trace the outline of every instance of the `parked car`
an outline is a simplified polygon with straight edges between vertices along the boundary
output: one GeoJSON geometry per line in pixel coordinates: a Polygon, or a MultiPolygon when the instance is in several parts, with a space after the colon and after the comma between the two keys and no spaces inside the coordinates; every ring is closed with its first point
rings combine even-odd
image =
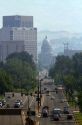
{"type": "Polygon", "coordinates": [[[49,113],[49,107],[48,106],[44,106],[42,109],[42,116],[44,117],[48,117],[49,113]]]}

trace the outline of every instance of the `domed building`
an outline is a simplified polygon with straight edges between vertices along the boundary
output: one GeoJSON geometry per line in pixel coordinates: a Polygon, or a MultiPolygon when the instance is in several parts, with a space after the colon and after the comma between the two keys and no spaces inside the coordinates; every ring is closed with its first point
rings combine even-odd
{"type": "Polygon", "coordinates": [[[52,57],[52,55],[51,48],[47,39],[47,36],[46,36],[43,41],[41,48],[41,52],[39,56],[39,64],[41,68],[44,68],[49,69],[49,68],[51,64],[53,55],[52,57]]]}

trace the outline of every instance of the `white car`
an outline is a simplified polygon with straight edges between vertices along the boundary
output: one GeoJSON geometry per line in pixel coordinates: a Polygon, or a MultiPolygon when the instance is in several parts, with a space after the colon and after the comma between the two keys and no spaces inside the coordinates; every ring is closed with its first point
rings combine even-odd
{"type": "Polygon", "coordinates": [[[61,116],[61,112],[62,112],[60,108],[56,108],[53,110],[53,114],[58,114],[59,116],[60,118],[61,116]]]}
{"type": "Polygon", "coordinates": [[[23,101],[19,99],[15,102],[20,102],[21,106],[23,103],[23,101]]]}

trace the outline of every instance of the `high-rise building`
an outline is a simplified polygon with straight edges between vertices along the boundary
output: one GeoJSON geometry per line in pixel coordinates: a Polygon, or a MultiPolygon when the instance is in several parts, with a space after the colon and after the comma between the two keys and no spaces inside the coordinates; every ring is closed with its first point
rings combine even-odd
{"type": "Polygon", "coordinates": [[[14,16],[3,16],[3,27],[28,27],[26,28],[30,27],[33,27],[33,16],[22,16],[16,15],[14,16]]]}
{"type": "Polygon", "coordinates": [[[5,54],[0,56],[3,57],[4,60],[8,54],[6,54],[7,51],[10,55],[12,52],[13,51],[10,51],[9,43],[10,45],[11,43],[11,49],[13,49],[13,46],[12,46],[14,43],[14,48],[13,52],[18,52],[17,51],[17,47],[22,49],[19,51],[23,51],[23,50],[28,52],[29,54],[33,56],[34,61],[36,62],[37,58],[37,28],[33,27],[33,20],[31,17],[30,19],[27,15],[26,17],[28,18],[25,18],[27,21],[28,22],[24,24],[28,24],[29,26],[29,27],[24,25],[24,27],[21,22],[24,22],[21,20],[25,20],[23,18],[24,16],[17,16],[21,18],[20,23],[22,24],[18,25],[18,23],[16,24],[15,20],[10,21],[12,20],[10,19],[17,17],[15,16],[4,16],[3,21],[3,26],[1,30],[0,28],[0,47],[3,48],[3,49],[0,49],[4,52],[1,52],[2,55],[3,53],[5,54]],[[29,22],[28,20],[30,20],[31,19],[31,21],[32,22],[28,23],[29,22]],[[6,50],[7,49],[8,50],[4,51],[5,48],[6,50]],[[32,23],[32,25],[29,25],[30,24],[32,23]],[[20,42],[15,42],[18,41],[20,42]],[[7,19],[7,23],[6,21],[7,19]],[[5,43],[5,47],[4,46],[5,43]]]}

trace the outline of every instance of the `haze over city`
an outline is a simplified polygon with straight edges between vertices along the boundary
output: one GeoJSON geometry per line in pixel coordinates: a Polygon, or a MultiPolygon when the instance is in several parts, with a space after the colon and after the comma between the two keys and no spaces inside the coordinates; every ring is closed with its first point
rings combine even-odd
{"type": "Polygon", "coordinates": [[[82,0],[15,0],[11,2],[11,0],[2,0],[4,1],[0,1],[0,27],[2,27],[2,16],[5,15],[30,15],[34,16],[34,24],[38,29],[39,30],[43,30],[60,31],[64,30],[62,31],[78,32],[82,32],[82,0]]]}

